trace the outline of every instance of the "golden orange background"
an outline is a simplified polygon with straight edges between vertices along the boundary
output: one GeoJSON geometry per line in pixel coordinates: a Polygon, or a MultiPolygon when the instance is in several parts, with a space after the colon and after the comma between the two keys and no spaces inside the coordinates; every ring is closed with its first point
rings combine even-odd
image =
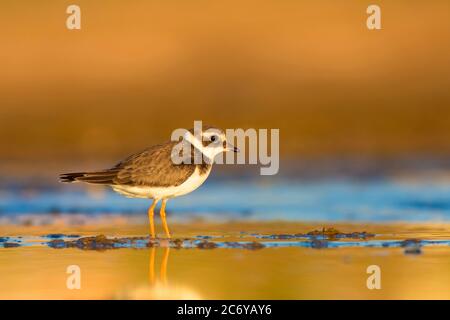
{"type": "Polygon", "coordinates": [[[81,8],[82,30],[70,31],[65,28],[67,6],[73,1],[23,1],[3,0],[0,5],[0,159],[33,161],[38,157],[57,159],[109,158],[139,150],[148,145],[169,139],[171,131],[178,127],[191,127],[195,119],[226,128],[280,128],[282,155],[346,155],[449,154],[450,136],[450,2],[443,1],[377,1],[382,11],[382,31],[370,31],[366,27],[368,1],[221,0],[215,1],[188,0],[154,1],[75,1],[81,8]]]}

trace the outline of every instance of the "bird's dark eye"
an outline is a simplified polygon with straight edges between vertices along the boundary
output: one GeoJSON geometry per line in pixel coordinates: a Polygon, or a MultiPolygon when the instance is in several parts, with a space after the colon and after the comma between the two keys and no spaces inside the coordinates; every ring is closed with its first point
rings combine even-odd
{"type": "Polygon", "coordinates": [[[217,136],[216,135],[212,135],[214,136],[211,136],[210,140],[213,142],[217,140],[217,136]]]}

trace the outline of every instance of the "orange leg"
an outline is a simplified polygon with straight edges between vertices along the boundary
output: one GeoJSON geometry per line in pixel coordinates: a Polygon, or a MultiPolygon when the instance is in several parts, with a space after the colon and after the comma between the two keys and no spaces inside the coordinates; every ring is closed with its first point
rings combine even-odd
{"type": "Polygon", "coordinates": [[[161,208],[160,210],[160,214],[164,230],[168,239],[172,238],[171,237],[168,227],[166,219],[166,214],[165,210],[167,199],[163,199],[162,202],[161,208]]]}
{"type": "Polygon", "coordinates": [[[155,235],[154,218],[154,208],[156,207],[158,200],[153,200],[153,202],[151,206],[150,206],[148,210],[148,214],[150,226],[150,234],[151,238],[155,239],[155,235]]]}

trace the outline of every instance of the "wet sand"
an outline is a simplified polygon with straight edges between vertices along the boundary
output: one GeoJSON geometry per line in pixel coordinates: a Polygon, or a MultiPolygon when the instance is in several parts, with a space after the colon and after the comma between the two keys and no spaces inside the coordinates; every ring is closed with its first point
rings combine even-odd
{"type": "Polygon", "coordinates": [[[258,223],[242,222],[215,224],[203,222],[172,225],[172,230],[176,239],[188,239],[194,243],[216,243],[216,246],[175,248],[166,240],[159,241],[155,246],[130,247],[99,250],[84,250],[77,248],[51,248],[47,243],[61,236],[85,237],[103,234],[111,238],[146,236],[146,225],[64,226],[53,225],[24,227],[19,225],[0,226],[0,236],[22,241],[19,247],[0,248],[0,298],[53,299],[266,299],[450,299],[450,246],[446,241],[450,239],[450,224],[325,224],[311,224],[276,222],[258,223]],[[374,236],[365,238],[321,239],[320,232],[325,227],[348,233],[365,231],[374,236]],[[381,290],[369,290],[366,285],[367,276],[366,270],[369,265],[378,265],[381,269],[381,290]],[[68,265],[79,265],[81,272],[81,290],[69,290],[65,284],[69,276],[66,272],[68,265]],[[250,248],[223,245],[223,243],[244,243],[254,242],[261,243],[264,247],[250,248]],[[295,245],[301,243],[311,243],[314,239],[327,242],[329,246],[307,246],[295,245]],[[305,234],[318,229],[317,238],[291,238],[297,234],[305,234]],[[369,243],[377,244],[372,247],[360,247],[369,243]],[[383,243],[398,243],[394,247],[383,243]],[[349,246],[333,247],[345,243],[349,246]]]}

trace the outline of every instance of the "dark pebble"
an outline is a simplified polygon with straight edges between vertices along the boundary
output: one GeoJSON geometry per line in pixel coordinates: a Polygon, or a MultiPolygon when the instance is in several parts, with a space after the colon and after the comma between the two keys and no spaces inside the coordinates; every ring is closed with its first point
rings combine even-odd
{"type": "Polygon", "coordinates": [[[4,248],[10,248],[19,247],[20,245],[19,243],[5,242],[4,241],[4,245],[3,243],[4,248]]]}
{"type": "Polygon", "coordinates": [[[256,250],[261,249],[265,247],[265,245],[259,242],[249,242],[251,243],[247,243],[243,244],[243,248],[251,250],[256,250]]]}
{"type": "Polygon", "coordinates": [[[197,244],[197,248],[202,249],[213,249],[217,247],[217,244],[213,242],[203,241],[197,244]]]}

